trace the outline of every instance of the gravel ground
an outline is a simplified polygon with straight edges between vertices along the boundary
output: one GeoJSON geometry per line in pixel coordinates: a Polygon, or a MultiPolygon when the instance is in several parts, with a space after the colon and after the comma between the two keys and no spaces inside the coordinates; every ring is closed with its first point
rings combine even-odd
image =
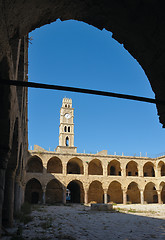
{"type": "MultiPolygon", "coordinates": [[[[73,240],[116,240],[120,239],[125,240],[147,240],[158,239],[165,240],[165,205],[154,204],[142,205],[138,204],[128,205],[114,205],[115,210],[114,212],[98,211],[91,211],[89,206],[79,205],[74,204],[69,206],[49,206],[43,205],[37,206],[33,206],[32,217],[31,221],[23,226],[16,223],[14,229],[6,230],[16,232],[22,236],[22,238],[13,238],[13,240],[20,240],[25,239],[36,240],[59,239],[64,240],[68,239],[73,240]]],[[[1,239],[5,240],[10,239],[9,237],[4,237],[1,239]]]]}

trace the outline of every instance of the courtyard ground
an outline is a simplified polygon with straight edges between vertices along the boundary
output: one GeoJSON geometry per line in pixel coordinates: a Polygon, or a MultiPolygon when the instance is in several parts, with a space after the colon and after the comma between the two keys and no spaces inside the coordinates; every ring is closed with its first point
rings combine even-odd
{"type": "Polygon", "coordinates": [[[158,239],[165,240],[165,205],[153,204],[144,205],[136,204],[130,205],[114,205],[115,212],[99,211],[92,211],[89,206],[74,204],[73,205],[59,206],[55,205],[51,206],[43,205],[34,205],[32,208],[32,212],[29,218],[29,222],[24,224],[22,223],[16,222],[14,228],[6,231],[14,233],[13,237],[2,237],[3,240],[9,239],[16,240],[21,240],[25,239],[34,240],[57,240],[55,239],[68,240],[116,240],[120,239],[125,240],[147,240],[158,239]]]}

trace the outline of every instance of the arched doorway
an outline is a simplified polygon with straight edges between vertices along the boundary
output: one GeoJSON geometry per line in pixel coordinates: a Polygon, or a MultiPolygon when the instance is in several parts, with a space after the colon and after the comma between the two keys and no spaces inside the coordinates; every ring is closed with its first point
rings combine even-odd
{"type": "Polygon", "coordinates": [[[165,182],[163,182],[160,184],[161,192],[161,200],[164,205],[165,203],[165,182]]]}
{"type": "Polygon", "coordinates": [[[126,166],[126,176],[138,176],[138,170],[137,163],[134,161],[130,161],[126,166]]]}
{"type": "Polygon", "coordinates": [[[70,159],[67,164],[67,174],[83,174],[84,172],[83,164],[81,160],[78,158],[72,158],[74,159],[70,159]]]}
{"type": "Polygon", "coordinates": [[[62,203],[63,201],[63,189],[62,184],[56,179],[51,180],[47,185],[46,188],[46,203],[52,204],[57,203],[62,203]]]}
{"type": "Polygon", "coordinates": [[[160,176],[165,176],[165,163],[162,161],[160,161],[158,165],[158,170],[160,174],[160,176]]]}
{"type": "Polygon", "coordinates": [[[127,202],[129,202],[133,204],[140,203],[140,191],[138,187],[138,184],[134,182],[132,182],[128,185],[127,192],[127,202]]]}
{"type": "Polygon", "coordinates": [[[152,162],[148,162],[144,165],[143,170],[144,177],[155,177],[154,164],[152,162]]]}
{"type": "Polygon", "coordinates": [[[116,160],[111,161],[108,165],[108,175],[114,175],[121,176],[121,171],[120,162],[116,160]]]}
{"type": "Polygon", "coordinates": [[[158,197],[157,192],[155,186],[155,184],[151,182],[149,183],[147,183],[146,187],[145,185],[144,196],[144,201],[146,201],[148,203],[158,203],[158,197]]]}
{"type": "Polygon", "coordinates": [[[68,185],[67,188],[68,189],[70,190],[70,202],[73,203],[83,203],[84,201],[84,192],[83,185],[80,181],[76,180],[71,181],[68,185]]]}
{"type": "Polygon", "coordinates": [[[42,191],[42,187],[40,183],[37,179],[33,178],[27,182],[25,190],[25,201],[26,201],[33,204],[41,203],[42,201],[43,192],[42,191]]]}
{"type": "Polygon", "coordinates": [[[88,191],[88,202],[91,203],[89,202],[103,203],[104,193],[102,186],[102,183],[96,180],[97,181],[93,181],[90,185],[88,191]]]}
{"type": "Polygon", "coordinates": [[[115,181],[114,181],[110,183],[108,190],[109,201],[112,202],[119,204],[119,203],[123,203],[123,193],[121,188],[121,184],[119,182],[115,181]]]}
{"type": "Polygon", "coordinates": [[[62,173],[62,165],[61,160],[57,157],[53,157],[50,159],[49,160],[47,164],[47,172],[50,173],[62,173]]]}
{"type": "Polygon", "coordinates": [[[27,172],[29,172],[42,173],[43,171],[43,166],[42,161],[38,156],[34,156],[32,157],[28,160],[28,161],[26,169],[27,172]]]}
{"type": "Polygon", "coordinates": [[[92,160],[90,163],[89,161],[88,170],[88,174],[91,175],[103,175],[103,170],[101,161],[97,159],[92,160]]]}

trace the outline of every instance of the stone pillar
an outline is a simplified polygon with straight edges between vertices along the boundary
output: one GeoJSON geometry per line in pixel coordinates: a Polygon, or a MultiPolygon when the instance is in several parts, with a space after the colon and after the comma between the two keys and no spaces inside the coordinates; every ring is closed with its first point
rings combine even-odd
{"type": "Polygon", "coordinates": [[[122,166],[121,168],[122,172],[121,170],[121,175],[122,177],[126,177],[126,166],[122,166]]]}
{"type": "Polygon", "coordinates": [[[127,190],[125,189],[123,189],[123,204],[127,204],[127,190]]]}
{"type": "Polygon", "coordinates": [[[14,201],[14,185],[15,171],[14,171],[11,169],[7,169],[5,179],[6,182],[5,187],[4,201],[3,208],[3,215],[2,213],[3,218],[3,222],[4,226],[8,227],[12,227],[13,223],[13,219],[14,201]]]}
{"type": "Polygon", "coordinates": [[[140,190],[140,194],[141,204],[144,204],[144,194],[143,190],[140,190]]]}
{"type": "Polygon", "coordinates": [[[87,204],[88,204],[88,190],[86,188],[84,191],[84,203],[87,204]]]}
{"type": "Polygon", "coordinates": [[[24,183],[21,188],[21,206],[24,202],[25,196],[25,183],[24,183]]]}
{"type": "Polygon", "coordinates": [[[143,166],[141,165],[139,165],[138,170],[138,175],[139,177],[143,177],[143,166]]]}
{"type": "Polygon", "coordinates": [[[64,185],[63,190],[63,204],[66,204],[66,187],[64,185]]]}
{"type": "Polygon", "coordinates": [[[104,191],[104,204],[107,204],[107,191],[104,191]]]}
{"type": "Polygon", "coordinates": [[[63,163],[63,175],[66,176],[67,172],[67,164],[65,163],[63,163]]]}
{"type": "Polygon", "coordinates": [[[103,165],[103,175],[104,177],[108,176],[107,165],[103,165]]]}
{"type": "Polygon", "coordinates": [[[14,214],[20,213],[19,212],[21,208],[21,191],[20,182],[20,178],[16,177],[14,187],[14,214]]]}
{"type": "Polygon", "coordinates": [[[88,162],[85,162],[84,165],[84,175],[87,176],[88,174],[88,162]]]}
{"type": "Polygon", "coordinates": [[[46,202],[46,186],[43,186],[42,189],[43,192],[42,199],[43,204],[47,203],[46,202]]]}
{"type": "Polygon", "coordinates": [[[157,190],[158,198],[158,203],[161,204],[162,204],[161,194],[161,190],[157,190]]]}

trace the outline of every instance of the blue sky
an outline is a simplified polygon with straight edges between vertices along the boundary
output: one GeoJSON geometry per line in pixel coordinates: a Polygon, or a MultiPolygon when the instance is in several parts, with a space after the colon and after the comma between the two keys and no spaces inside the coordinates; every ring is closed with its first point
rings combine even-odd
{"type": "MultiPolygon", "coordinates": [[[[151,156],[164,152],[165,132],[158,120],[156,105],[152,104],[112,98],[60,91],[33,89],[29,89],[28,129],[29,133],[29,149],[35,144],[52,151],[58,146],[60,111],[63,97],[72,98],[75,115],[74,121],[75,125],[75,145],[78,149],[78,152],[95,153],[102,150],[108,150],[108,154],[115,154],[134,155],[138,156],[141,152],[142,156],[146,155],[151,156]]],[[[143,70],[136,60],[127,52],[121,44],[112,39],[112,33],[105,30],[101,31],[94,27],[84,23],[76,21],[58,21],[42,27],[30,33],[33,40],[29,47],[29,81],[44,83],[94,89],[136,95],[154,98],[154,94],[151,89],[149,82],[143,70]]]]}

